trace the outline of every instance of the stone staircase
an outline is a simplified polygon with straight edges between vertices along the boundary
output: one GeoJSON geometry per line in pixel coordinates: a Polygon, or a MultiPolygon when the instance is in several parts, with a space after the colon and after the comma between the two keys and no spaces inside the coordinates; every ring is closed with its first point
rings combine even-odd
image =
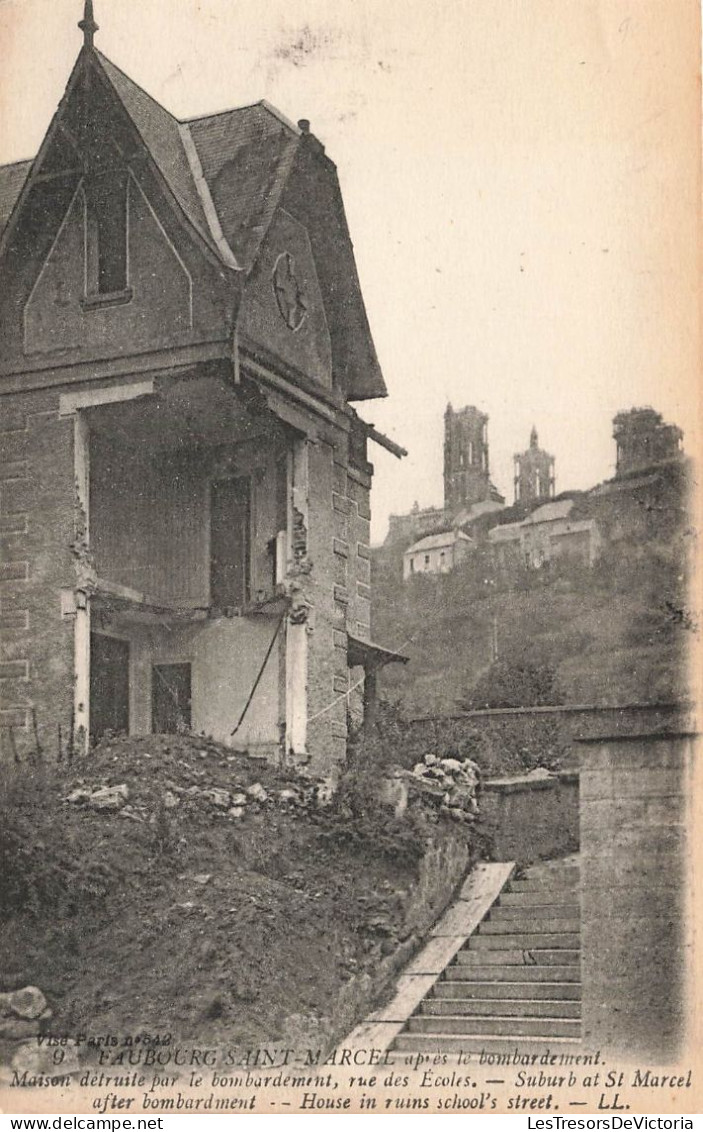
{"type": "Polygon", "coordinates": [[[581,1041],[580,908],[578,857],[538,864],[527,869],[519,879],[511,880],[487,915],[447,967],[395,1039],[392,1049],[411,1051],[500,1051],[523,1047],[574,1045],[581,1041]]]}

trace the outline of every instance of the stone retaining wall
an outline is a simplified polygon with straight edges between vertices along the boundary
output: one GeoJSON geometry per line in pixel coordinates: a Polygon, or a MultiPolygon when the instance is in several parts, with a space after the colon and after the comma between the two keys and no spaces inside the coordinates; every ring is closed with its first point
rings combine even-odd
{"type": "Polygon", "coordinates": [[[323,1043],[329,1051],[366,1016],[392,986],[396,976],[422,944],[430,928],[439,918],[451,902],[472,861],[466,830],[446,828],[430,842],[420,863],[418,878],[406,910],[405,927],[408,934],[396,949],[380,963],[373,975],[366,973],[354,977],[345,984],[339,994],[335,1009],[329,1018],[322,1021],[325,1031],[323,1043]]]}
{"type": "Polygon", "coordinates": [[[517,774],[538,766],[578,768],[579,762],[578,742],[591,736],[644,734],[656,731],[678,732],[691,729],[691,707],[686,704],[665,704],[587,705],[565,705],[483,709],[446,716],[422,716],[409,720],[404,729],[404,765],[409,766],[431,752],[443,758],[452,748],[474,758],[489,778],[517,774]]]}
{"type": "Polygon", "coordinates": [[[619,737],[591,741],[584,745],[581,778],[582,971],[584,1040],[589,1047],[606,1049],[640,1063],[669,1063],[678,1058],[696,998],[691,980],[693,924],[691,830],[695,738],[690,735],[668,736],[652,735],[626,739],[619,737]]]}
{"type": "Polygon", "coordinates": [[[484,781],[479,801],[480,831],[488,840],[490,858],[495,861],[513,861],[522,866],[539,860],[565,856],[579,850],[579,778],[576,772],[563,772],[547,778],[530,775],[484,781]]]}

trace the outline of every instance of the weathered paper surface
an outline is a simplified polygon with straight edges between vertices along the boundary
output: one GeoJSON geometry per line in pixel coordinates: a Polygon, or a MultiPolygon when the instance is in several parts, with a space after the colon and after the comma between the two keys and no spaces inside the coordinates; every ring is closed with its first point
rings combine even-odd
{"type": "MultiPolygon", "coordinates": [[[[365,415],[411,452],[402,466],[379,454],[373,498],[375,536],[382,539],[388,514],[438,500],[442,415],[446,401],[490,405],[495,476],[509,484],[512,451],[536,418],[558,446],[559,485],[584,488],[612,474],[610,420],[618,409],[650,403],[684,429],[687,454],[700,448],[700,14],[696,0],[488,0],[397,3],[255,3],[101,1],[97,5],[101,49],[180,118],[266,98],[291,118],[306,116],[338,166],[368,314],[390,395],[365,415]]],[[[318,1066],[312,1049],[288,1072],[286,1051],[207,1050],[192,1062],[199,1035],[184,1048],[176,1084],[162,1083],[176,1072],[157,1052],[128,1070],[141,1084],[61,1088],[5,1090],[2,1106],[12,1112],[85,1111],[119,1116],[194,1111],[228,1111],[223,1102],[237,1097],[258,1112],[326,1111],[349,1099],[352,1112],[375,1101],[375,1112],[418,1111],[517,1111],[541,1115],[692,1113],[701,1100],[701,946],[691,964],[687,1052],[676,1069],[632,1065],[603,1049],[595,1063],[519,1062],[497,1072],[473,1053],[413,1067],[378,1044],[337,1057],[343,1064],[318,1066]],[[317,1083],[266,1088],[259,1077],[320,1076],[317,1083]],[[642,1086],[647,1069],[673,1079],[655,1087],[642,1086]],[[518,1073],[559,1079],[522,1085],[518,1073]],[[237,1084],[215,1084],[213,1077],[237,1078],[237,1084]]],[[[36,153],[80,45],[76,0],[4,0],[0,7],[0,159],[6,163],[36,153]]],[[[700,940],[700,860],[691,858],[691,935],[700,940]]],[[[689,820],[691,844],[696,845],[702,795],[699,764],[689,820]]],[[[692,663],[691,688],[701,688],[700,650],[692,663]]],[[[695,618],[700,596],[700,568],[690,603],[695,618]]],[[[694,523],[699,528],[701,496],[696,482],[694,523]]],[[[128,1052],[131,1034],[111,1035],[128,1052]]],[[[153,1019],[154,1033],[169,1029],[163,1019],[153,1019]]]]}

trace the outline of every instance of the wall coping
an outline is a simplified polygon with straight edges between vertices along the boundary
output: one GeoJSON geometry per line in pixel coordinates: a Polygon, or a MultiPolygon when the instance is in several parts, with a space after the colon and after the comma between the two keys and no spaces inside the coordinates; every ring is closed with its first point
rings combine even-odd
{"type": "Polygon", "coordinates": [[[579,738],[575,738],[574,742],[584,746],[591,745],[601,745],[607,743],[629,744],[645,741],[664,741],[669,740],[696,739],[701,734],[697,731],[683,731],[661,730],[654,732],[643,732],[636,734],[607,735],[579,738]]]}
{"type": "Polygon", "coordinates": [[[690,701],[675,701],[669,702],[614,704],[610,705],[596,704],[528,705],[514,707],[472,709],[468,711],[444,715],[421,715],[412,717],[408,723],[437,722],[475,718],[527,715],[547,715],[594,714],[631,711],[668,712],[676,711],[685,712],[691,711],[695,705],[690,701]]]}
{"type": "Polygon", "coordinates": [[[548,777],[535,777],[528,775],[513,776],[501,779],[491,779],[483,781],[482,788],[485,792],[504,794],[553,789],[562,785],[579,784],[579,771],[563,771],[552,774],[548,777]]]}

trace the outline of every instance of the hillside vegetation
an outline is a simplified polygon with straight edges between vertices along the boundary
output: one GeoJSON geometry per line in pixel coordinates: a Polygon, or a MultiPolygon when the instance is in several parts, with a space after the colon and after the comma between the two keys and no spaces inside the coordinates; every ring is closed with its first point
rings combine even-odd
{"type": "Polygon", "coordinates": [[[687,695],[686,652],[697,626],[687,603],[687,563],[693,535],[687,521],[682,480],[667,478],[653,501],[649,496],[643,501],[635,492],[616,502],[580,504],[579,513],[595,513],[605,539],[601,558],[592,569],[567,560],[547,568],[498,573],[485,543],[449,575],[402,578],[402,546],[384,546],[375,551],[373,565],[374,603],[374,636],[380,641],[409,655],[410,664],[385,668],[382,687],[388,699],[401,701],[406,714],[454,712],[458,707],[513,706],[536,703],[619,704],[676,700],[687,695]]]}

